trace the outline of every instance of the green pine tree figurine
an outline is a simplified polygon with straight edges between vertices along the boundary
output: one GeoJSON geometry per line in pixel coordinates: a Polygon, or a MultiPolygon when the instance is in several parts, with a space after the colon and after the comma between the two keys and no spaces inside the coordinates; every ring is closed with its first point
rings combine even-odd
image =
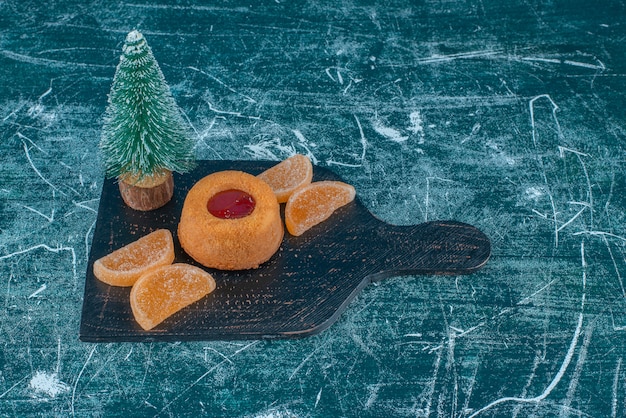
{"type": "Polygon", "coordinates": [[[135,30],[127,35],[118,67],[115,74],[109,96],[100,145],[103,156],[107,177],[117,177],[123,199],[130,207],[140,210],[151,210],[163,206],[171,199],[173,192],[172,171],[183,173],[192,168],[194,162],[193,149],[195,143],[148,44],[141,33],[135,30]]]}

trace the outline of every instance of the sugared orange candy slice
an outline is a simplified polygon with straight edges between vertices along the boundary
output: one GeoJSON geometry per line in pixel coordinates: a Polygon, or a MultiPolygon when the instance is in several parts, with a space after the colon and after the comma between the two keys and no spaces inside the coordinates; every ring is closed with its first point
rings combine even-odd
{"type": "Polygon", "coordinates": [[[171,265],[163,266],[141,276],[133,286],[130,295],[130,304],[135,319],[144,330],[150,330],[170,316],[191,304],[201,299],[215,289],[216,285],[212,276],[200,268],[184,263],[177,263],[171,265]]]}
{"type": "Polygon", "coordinates": [[[295,191],[288,200],[285,209],[285,221],[286,227],[290,234],[295,236],[299,236],[312,227],[328,219],[333,213],[337,209],[353,201],[356,193],[354,187],[348,184],[338,181],[321,181],[314,182],[295,191]]]}
{"type": "Polygon", "coordinates": [[[259,174],[257,177],[263,180],[271,187],[275,194],[279,203],[287,202],[290,195],[296,190],[312,182],[313,168],[310,159],[306,156],[300,154],[296,154],[286,159],[274,166],[259,174]]]}
{"type": "Polygon", "coordinates": [[[110,285],[117,286],[131,286],[138,280],[140,276],[158,267],[171,264],[175,259],[173,238],[171,232],[166,229],[159,229],[95,261],[93,267],[94,275],[100,280],[110,285]]]}

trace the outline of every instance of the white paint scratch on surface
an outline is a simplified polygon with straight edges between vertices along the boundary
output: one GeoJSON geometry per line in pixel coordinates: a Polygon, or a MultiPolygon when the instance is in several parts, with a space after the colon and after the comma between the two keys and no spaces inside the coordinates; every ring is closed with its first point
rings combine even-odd
{"type": "Polygon", "coordinates": [[[96,205],[99,201],[99,199],[93,199],[89,200],[80,202],[73,202],[74,205],[80,208],[82,208],[92,212],[97,215],[97,209],[95,209],[87,205],[87,203],[96,203],[96,205]]]}
{"type": "MultiPolygon", "coordinates": [[[[537,376],[537,370],[539,366],[545,359],[544,355],[539,351],[537,351],[534,357],[532,366],[526,383],[523,388],[521,392],[521,397],[527,397],[528,391],[537,376]]],[[[517,418],[522,408],[522,404],[518,404],[513,408],[512,413],[512,418],[517,418]]]]}
{"type": "Polygon", "coordinates": [[[196,67],[189,66],[185,68],[201,73],[200,74],[204,75],[213,80],[231,92],[241,96],[245,102],[250,103],[257,103],[257,101],[247,95],[243,94],[239,92],[216,77],[196,67]]]}
{"type": "Polygon", "coordinates": [[[565,373],[572,359],[582,327],[583,318],[583,314],[581,313],[569,348],[562,364],[559,370],[551,382],[541,394],[537,396],[528,398],[518,397],[505,397],[494,401],[472,414],[469,418],[475,417],[492,408],[500,404],[509,402],[530,403],[538,403],[547,398],[560,381],[565,373]]]}
{"type": "Polygon", "coordinates": [[[288,380],[292,380],[295,375],[299,372],[306,362],[307,363],[313,356],[313,355],[321,349],[325,347],[325,344],[319,346],[305,357],[305,358],[294,370],[290,376],[288,380]]]}
{"type": "Polygon", "coordinates": [[[425,135],[422,116],[419,110],[411,112],[409,116],[410,124],[407,129],[414,134],[418,135],[418,144],[423,144],[425,141],[425,135]]]}
{"type": "Polygon", "coordinates": [[[418,134],[423,133],[423,121],[420,113],[417,109],[416,111],[411,112],[409,116],[410,121],[410,125],[407,129],[412,132],[418,134]]]}
{"type": "Polygon", "coordinates": [[[0,399],[1,399],[14,389],[16,387],[24,381],[28,376],[24,376],[23,378],[18,381],[9,388],[4,392],[0,394],[0,399]]]}
{"type": "Polygon", "coordinates": [[[74,62],[68,62],[49,59],[33,57],[25,54],[21,54],[6,50],[0,50],[0,54],[9,59],[20,62],[36,65],[40,65],[53,68],[65,68],[65,67],[73,69],[78,68],[92,68],[109,69],[113,66],[74,62]]]}
{"type": "Polygon", "coordinates": [[[288,157],[296,154],[296,148],[292,145],[283,145],[280,138],[277,137],[270,140],[264,140],[254,144],[243,145],[244,147],[253,158],[258,159],[267,159],[277,161],[284,159],[284,156],[288,157]]]}
{"type": "Polygon", "coordinates": [[[561,127],[557,115],[559,108],[557,104],[553,100],[549,94],[543,94],[532,98],[529,102],[529,108],[531,124],[531,128],[533,145],[536,151],[538,161],[541,167],[542,175],[552,209],[552,219],[554,227],[554,244],[555,248],[558,248],[559,242],[559,235],[557,215],[558,213],[554,199],[551,193],[546,172],[538,145],[538,136],[535,115],[535,102],[540,99],[544,99],[548,100],[552,107],[551,111],[554,124],[559,138],[563,137],[561,127]]]}
{"type": "Polygon", "coordinates": [[[34,391],[35,395],[39,396],[43,395],[52,398],[56,397],[56,396],[69,391],[69,386],[65,383],[59,380],[56,373],[49,373],[42,371],[37,371],[30,381],[29,388],[34,391]]]}
{"type": "Polygon", "coordinates": [[[582,329],[584,314],[584,309],[586,298],[587,264],[584,247],[584,241],[581,241],[582,284],[581,307],[576,327],[571,341],[560,368],[551,381],[541,394],[534,397],[503,397],[492,402],[470,415],[469,418],[473,418],[501,404],[510,402],[525,403],[538,403],[547,398],[562,379],[573,358],[582,329]]]}
{"type": "Polygon", "coordinates": [[[578,218],[587,208],[588,207],[583,207],[580,211],[575,214],[570,220],[562,224],[557,230],[559,232],[561,231],[568,226],[578,218]]]}
{"type": "Polygon", "coordinates": [[[327,165],[332,165],[348,167],[355,168],[362,167],[365,160],[366,153],[368,146],[368,142],[366,138],[360,121],[356,115],[353,115],[359,130],[360,137],[360,141],[362,148],[362,152],[360,158],[360,162],[356,164],[345,163],[332,160],[327,160],[327,165]]]}
{"type": "Polygon", "coordinates": [[[310,148],[315,146],[315,144],[309,142],[302,132],[296,128],[292,130],[298,141],[299,145],[303,147],[306,151],[306,156],[311,160],[313,164],[317,164],[318,160],[310,149],[310,148]]]}
{"type": "Polygon", "coordinates": [[[616,418],[618,410],[618,394],[620,382],[620,374],[621,370],[622,358],[620,357],[617,362],[616,368],[615,370],[612,391],[612,395],[611,416],[616,418]]]}
{"type": "Polygon", "coordinates": [[[51,247],[45,244],[39,244],[32,247],[22,250],[17,251],[9,254],[4,255],[0,255],[0,260],[7,259],[18,255],[23,254],[42,248],[50,252],[55,253],[59,253],[62,251],[67,251],[71,253],[72,257],[73,276],[76,282],[77,279],[76,260],[76,255],[75,251],[73,247],[64,247],[60,246],[56,248],[51,247]]]}
{"type": "Polygon", "coordinates": [[[308,142],[306,138],[302,133],[301,131],[297,129],[293,129],[292,131],[300,143],[306,143],[308,142]]]}
{"type": "Polygon", "coordinates": [[[400,143],[404,142],[408,140],[408,136],[404,135],[399,131],[393,128],[384,126],[378,122],[374,122],[372,125],[373,129],[379,134],[389,140],[393,142],[400,143]]]}
{"type": "Polygon", "coordinates": [[[608,237],[618,239],[622,241],[626,242],[626,237],[623,237],[612,233],[601,231],[581,231],[579,232],[578,232],[571,234],[575,236],[584,235],[597,236],[604,237],[608,237]]]}
{"type": "Polygon", "coordinates": [[[97,345],[94,345],[88,356],[79,373],[74,384],[71,397],[71,415],[74,416],[75,414],[75,400],[76,390],[81,377],[85,370],[95,351],[96,351],[97,345]]]}
{"type": "Polygon", "coordinates": [[[589,208],[590,224],[592,227],[594,223],[593,212],[594,201],[593,194],[593,189],[587,167],[582,157],[589,157],[589,155],[579,151],[561,146],[558,146],[560,158],[565,158],[566,153],[571,153],[575,155],[583,171],[587,186],[587,196],[588,202],[582,202],[589,208]]]}
{"type": "Polygon", "coordinates": [[[431,181],[435,180],[443,182],[453,182],[453,180],[437,177],[427,177],[426,180],[426,191],[424,200],[425,210],[425,218],[424,220],[425,222],[429,220],[428,216],[430,201],[430,197],[431,181]]]}
{"type": "Polygon", "coordinates": [[[580,382],[580,377],[586,361],[588,349],[593,333],[594,328],[593,322],[587,329],[585,333],[574,371],[570,379],[570,383],[568,389],[565,400],[563,404],[566,408],[570,408],[575,399],[578,386],[580,382]]]}
{"type": "Polygon", "coordinates": [[[534,297],[548,288],[554,283],[558,280],[557,279],[553,279],[539,289],[534,292],[530,295],[524,298],[519,302],[518,301],[517,306],[521,306],[530,303],[534,297]]]}
{"type": "Polygon", "coordinates": [[[261,342],[260,340],[256,340],[244,346],[233,353],[230,357],[223,360],[219,363],[210,368],[193,382],[193,383],[183,390],[175,397],[162,408],[155,416],[158,416],[165,411],[175,402],[182,396],[195,386],[201,381],[214,371],[226,363],[232,361],[229,359],[236,356],[240,353],[261,342]]]}
{"type": "Polygon", "coordinates": [[[30,299],[35,297],[36,296],[40,293],[44,291],[47,287],[46,283],[45,285],[44,283],[42,286],[30,295],[27,297],[30,299]]]}
{"type": "Polygon", "coordinates": [[[545,195],[545,191],[542,187],[534,186],[530,186],[532,187],[528,187],[525,191],[525,197],[530,200],[537,202],[545,195]]]}
{"type": "Polygon", "coordinates": [[[207,361],[206,359],[206,355],[207,351],[211,351],[214,352],[224,359],[226,361],[231,364],[234,364],[226,355],[217,350],[212,347],[204,347],[205,353],[205,361],[207,361]]]}
{"type": "Polygon", "coordinates": [[[342,85],[344,84],[344,80],[339,68],[335,67],[329,67],[324,70],[327,75],[332,81],[342,85]],[[337,77],[336,80],[331,73],[331,69],[334,69],[337,77]]]}
{"type": "Polygon", "coordinates": [[[431,415],[433,402],[435,395],[435,390],[439,377],[439,371],[441,366],[442,354],[442,349],[437,349],[439,350],[435,350],[437,354],[435,358],[435,361],[431,380],[428,384],[428,386],[425,391],[425,395],[426,403],[423,416],[427,417],[431,415]]]}
{"type": "Polygon", "coordinates": [[[618,266],[616,258],[613,253],[611,246],[606,236],[603,236],[602,239],[606,247],[612,262],[616,275],[622,294],[626,299],[626,290],[623,279],[618,266]]]}
{"type": "Polygon", "coordinates": [[[262,120],[261,116],[256,116],[246,115],[240,112],[234,111],[226,111],[215,108],[212,103],[206,100],[205,99],[205,103],[209,106],[209,109],[217,114],[224,115],[228,115],[236,117],[241,118],[252,120],[262,120]]]}
{"type": "Polygon", "coordinates": [[[479,50],[446,55],[438,55],[436,54],[430,57],[422,58],[417,60],[417,64],[431,64],[452,61],[460,59],[466,59],[485,58],[494,56],[502,54],[505,50],[500,49],[498,50],[479,50]]]}
{"type": "Polygon", "coordinates": [[[279,408],[272,408],[268,410],[251,415],[247,416],[250,418],[296,418],[299,416],[288,409],[284,407],[279,408]]]}
{"type": "Polygon", "coordinates": [[[54,190],[58,191],[60,193],[64,196],[66,196],[66,194],[48,180],[42,174],[37,168],[32,160],[30,153],[30,149],[27,145],[25,141],[29,142],[35,147],[40,150],[42,149],[38,147],[34,142],[24,135],[18,132],[17,135],[23,142],[23,148],[27,159],[30,165],[33,170],[37,175],[39,177],[54,190]]]}
{"type": "Polygon", "coordinates": [[[381,387],[380,383],[373,385],[368,388],[369,392],[369,395],[365,404],[365,409],[370,409],[371,407],[375,402],[377,400],[379,391],[381,387]]]}
{"type": "Polygon", "coordinates": [[[52,206],[50,215],[47,215],[38,210],[26,205],[20,205],[24,208],[31,211],[32,212],[37,214],[44,218],[50,223],[54,222],[55,208],[55,204],[54,206],[55,198],[55,191],[53,188],[52,193],[52,206]]]}
{"type": "Polygon", "coordinates": [[[316,402],[315,400],[314,408],[318,408],[317,407],[321,398],[322,393],[323,389],[324,388],[320,388],[320,389],[316,397],[316,402]]]}
{"type": "Polygon", "coordinates": [[[20,205],[24,208],[30,211],[39,215],[49,221],[50,223],[54,221],[54,208],[52,208],[51,213],[49,216],[29,206],[24,205],[20,205]]]}
{"type": "Polygon", "coordinates": [[[596,58],[597,64],[590,63],[565,59],[555,58],[533,57],[522,57],[520,61],[535,62],[539,62],[551,64],[567,65],[577,67],[603,71],[607,69],[604,63],[596,58]]]}

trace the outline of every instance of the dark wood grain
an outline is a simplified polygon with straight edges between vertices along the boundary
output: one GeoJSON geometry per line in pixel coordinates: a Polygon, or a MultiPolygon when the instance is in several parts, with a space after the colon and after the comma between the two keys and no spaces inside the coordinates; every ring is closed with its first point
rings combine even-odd
{"type": "MultiPolygon", "coordinates": [[[[114,181],[105,182],[86,276],[85,293],[80,332],[80,340],[93,342],[199,340],[293,337],[316,334],[330,326],[359,292],[370,282],[394,275],[423,274],[468,274],[482,267],[490,257],[490,243],[488,238],[473,226],[453,221],[434,221],[412,226],[393,226],[374,217],[358,199],[337,211],[330,219],[297,237],[287,234],[278,253],[258,269],[234,272],[207,269],[216,279],[217,289],[207,297],[171,317],[151,331],[144,331],[134,321],[128,300],[130,289],[109,286],[95,279],[91,270],[95,260],[157,228],[169,228],[175,235],[179,216],[186,193],[197,180],[214,171],[235,169],[257,174],[276,162],[240,161],[202,161],[192,173],[175,178],[176,189],[172,201],[162,208],[149,212],[134,211],[123,204],[114,181]]],[[[314,180],[341,179],[330,170],[315,167],[314,180]]],[[[184,252],[176,241],[176,261],[195,264],[184,252]]]]}
{"type": "Polygon", "coordinates": [[[120,193],[125,203],[132,208],[137,210],[148,211],[161,207],[167,203],[172,198],[174,186],[173,181],[173,177],[170,173],[163,182],[152,187],[143,187],[120,180],[118,182],[120,193]]]}

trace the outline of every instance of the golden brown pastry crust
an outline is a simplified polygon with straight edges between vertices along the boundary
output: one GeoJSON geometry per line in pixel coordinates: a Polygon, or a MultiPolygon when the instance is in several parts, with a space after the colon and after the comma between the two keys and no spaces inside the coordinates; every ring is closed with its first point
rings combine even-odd
{"type": "Polygon", "coordinates": [[[280,247],[284,234],[284,230],[280,215],[279,205],[272,190],[266,183],[252,175],[239,171],[221,171],[207,176],[197,182],[188,193],[184,203],[178,228],[178,238],[182,247],[194,260],[207,267],[225,270],[241,270],[255,268],[270,258],[280,247]],[[254,211],[250,215],[236,219],[223,219],[213,216],[207,209],[207,201],[217,193],[230,189],[242,190],[252,196],[256,203],[254,211]]]}

